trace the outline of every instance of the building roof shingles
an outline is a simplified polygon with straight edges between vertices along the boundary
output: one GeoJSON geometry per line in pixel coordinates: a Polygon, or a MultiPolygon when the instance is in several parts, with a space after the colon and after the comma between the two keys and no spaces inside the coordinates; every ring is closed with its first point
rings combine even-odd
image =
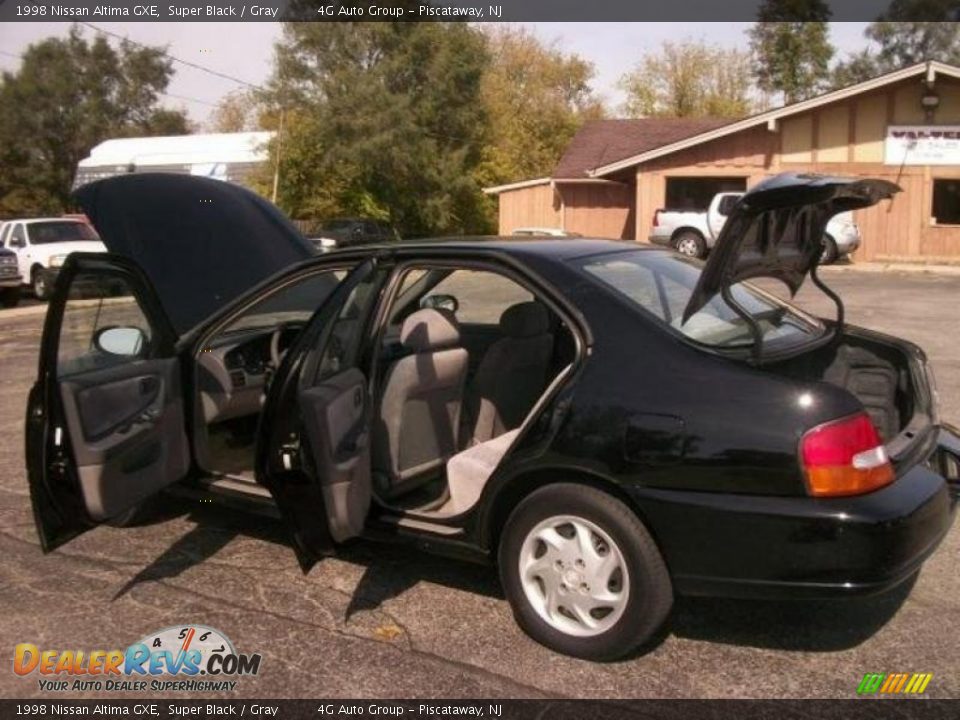
{"type": "Polygon", "coordinates": [[[705,118],[645,118],[641,119],[611,119],[591,121],[584,125],[572,139],[552,176],[558,179],[585,178],[589,170],[703,133],[735,121],[731,119],[705,118]]]}

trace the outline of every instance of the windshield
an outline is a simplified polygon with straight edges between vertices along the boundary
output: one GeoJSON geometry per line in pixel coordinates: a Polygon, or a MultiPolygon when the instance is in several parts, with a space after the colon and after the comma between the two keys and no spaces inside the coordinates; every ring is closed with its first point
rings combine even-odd
{"type": "Polygon", "coordinates": [[[226,333],[275,327],[282,323],[306,323],[317,309],[327,298],[348,272],[344,269],[322,271],[300,279],[286,286],[250,307],[220,331],[226,333]]]}
{"type": "Polygon", "coordinates": [[[82,222],[58,221],[54,222],[33,223],[29,225],[29,235],[31,244],[45,244],[76,241],[98,241],[99,237],[92,227],[82,222]]]}
{"type": "MultiPolygon", "coordinates": [[[[578,261],[582,270],[690,339],[702,344],[720,348],[750,347],[753,343],[753,336],[748,323],[741,317],[718,295],[681,325],[682,315],[702,271],[703,263],[666,251],[635,250],[583,258],[578,261]]],[[[732,294],[758,324],[764,345],[773,344],[780,348],[802,344],[821,335],[824,329],[819,320],[748,283],[737,283],[731,287],[732,294]]]]}

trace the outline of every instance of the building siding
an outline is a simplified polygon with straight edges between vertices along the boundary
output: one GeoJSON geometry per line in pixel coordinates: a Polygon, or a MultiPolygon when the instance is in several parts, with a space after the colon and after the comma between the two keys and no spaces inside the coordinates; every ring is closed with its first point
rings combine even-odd
{"type": "Polygon", "coordinates": [[[901,166],[884,164],[884,145],[888,125],[960,125],[960,81],[938,74],[935,86],[941,103],[931,123],[919,105],[924,88],[919,76],[781,120],[772,127],[758,126],[635,166],[631,183],[613,186],[571,185],[556,192],[548,184],[500,194],[500,232],[508,233],[517,226],[536,225],[565,228],[591,236],[647,239],[653,213],[664,206],[667,177],[743,177],[750,188],[770,175],[785,171],[851,175],[882,178],[897,183],[904,190],[893,199],[854,213],[862,231],[863,243],[855,256],[856,260],[960,259],[960,225],[936,225],[932,217],[932,181],[939,178],[960,179],[960,166],[901,166]]]}

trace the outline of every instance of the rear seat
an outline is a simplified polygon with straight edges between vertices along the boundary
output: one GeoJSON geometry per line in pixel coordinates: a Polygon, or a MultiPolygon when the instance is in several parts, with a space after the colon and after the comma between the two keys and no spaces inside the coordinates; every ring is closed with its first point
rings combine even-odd
{"type": "Polygon", "coordinates": [[[446,466],[450,498],[439,510],[440,514],[455,515],[465,511],[477,502],[486,483],[518,434],[521,429],[517,428],[487,441],[474,445],[450,458],[446,466]]]}

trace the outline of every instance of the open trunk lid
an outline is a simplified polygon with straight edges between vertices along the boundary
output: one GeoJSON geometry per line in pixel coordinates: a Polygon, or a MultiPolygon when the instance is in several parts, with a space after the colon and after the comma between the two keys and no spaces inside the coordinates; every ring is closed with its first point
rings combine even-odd
{"type": "Polygon", "coordinates": [[[80,187],[73,195],[98,232],[108,251],[131,259],[147,274],[171,323],[179,336],[255,285],[289,265],[313,256],[311,245],[275,206],[242,187],[210,178],[178,174],[146,173],[112,177],[80,187]]]}
{"type": "Polygon", "coordinates": [[[822,252],[822,239],[829,219],[839,213],[873,205],[901,191],[897,185],[886,180],[837,177],[811,174],[784,173],[765,180],[743,195],[731,211],[683,314],[683,323],[719,293],[723,294],[732,285],[751,278],[772,277],[784,282],[795,295],[807,276],[816,270],[822,252]]]}

